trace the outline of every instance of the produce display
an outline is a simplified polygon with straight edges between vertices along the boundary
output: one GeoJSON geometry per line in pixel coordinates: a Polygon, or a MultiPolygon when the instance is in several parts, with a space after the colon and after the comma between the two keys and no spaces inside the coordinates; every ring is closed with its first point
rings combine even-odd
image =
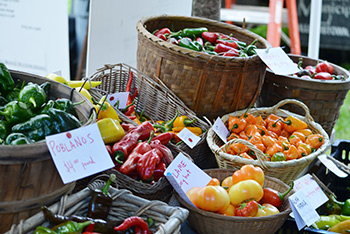
{"type": "Polygon", "coordinates": [[[205,53],[211,55],[218,55],[228,57],[248,57],[256,54],[255,49],[257,48],[255,44],[258,40],[255,40],[251,43],[247,45],[247,43],[239,40],[231,35],[227,35],[223,33],[215,32],[208,31],[208,28],[204,27],[197,28],[185,28],[181,30],[174,32],[168,28],[164,28],[154,31],[153,34],[159,38],[170,43],[189,49],[196,51],[205,53]]]}
{"type": "Polygon", "coordinates": [[[263,187],[265,178],[263,170],[259,167],[251,165],[245,165],[231,175],[220,182],[217,178],[213,178],[205,187],[192,187],[186,194],[193,204],[198,208],[207,211],[209,211],[228,216],[259,217],[271,215],[279,213],[285,197],[293,188],[293,183],[288,190],[283,193],[270,188],[263,187]]]}
{"type": "MultiPolygon", "coordinates": [[[[227,141],[237,138],[246,140],[255,146],[265,154],[263,160],[270,161],[287,161],[301,158],[310,154],[322,146],[324,142],[324,137],[320,134],[314,133],[308,126],[306,122],[291,115],[286,118],[283,118],[274,114],[269,114],[264,120],[261,115],[255,116],[249,113],[248,112],[248,108],[245,113],[238,117],[230,115],[226,125],[229,130],[229,136],[227,137],[227,141]]],[[[228,154],[237,155],[244,158],[253,160],[257,158],[254,151],[242,143],[232,143],[227,151],[228,154]]]]}

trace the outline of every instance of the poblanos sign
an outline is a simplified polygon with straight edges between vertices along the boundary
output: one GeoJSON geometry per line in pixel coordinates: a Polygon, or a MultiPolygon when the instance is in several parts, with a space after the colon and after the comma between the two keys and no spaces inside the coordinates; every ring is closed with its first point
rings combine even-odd
{"type": "MultiPolygon", "coordinates": [[[[350,22],[349,24],[350,16],[350,0],[323,0],[322,3],[321,31],[320,42],[320,48],[337,49],[341,49],[350,50],[350,22]]],[[[309,28],[310,11],[311,5],[311,0],[298,0],[297,4],[300,36],[301,43],[304,47],[308,45],[309,28]]]]}

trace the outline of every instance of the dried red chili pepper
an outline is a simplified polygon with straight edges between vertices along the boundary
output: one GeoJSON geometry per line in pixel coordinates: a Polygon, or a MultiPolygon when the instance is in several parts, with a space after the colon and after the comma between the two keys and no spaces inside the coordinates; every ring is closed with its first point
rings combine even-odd
{"type": "Polygon", "coordinates": [[[289,188],[286,192],[282,193],[270,188],[264,188],[263,190],[264,194],[263,197],[260,202],[263,203],[268,203],[278,208],[282,206],[285,197],[293,188],[294,184],[293,181],[291,185],[289,188]]]}
{"type": "Polygon", "coordinates": [[[152,233],[149,229],[148,225],[141,217],[137,216],[133,216],[126,218],[123,222],[123,223],[113,229],[116,231],[124,231],[129,228],[135,226],[137,226],[141,228],[141,233],[144,234],[150,234],[152,233]]]}
{"type": "Polygon", "coordinates": [[[143,155],[141,157],[138,161],[137,164],[137,173],[141,180],[142,179],[144,181],[150,181],[153,175],[156,165],[159,164],[163,156],[160,150],[156,148],[153,149],[147,152],[143,155]]]}

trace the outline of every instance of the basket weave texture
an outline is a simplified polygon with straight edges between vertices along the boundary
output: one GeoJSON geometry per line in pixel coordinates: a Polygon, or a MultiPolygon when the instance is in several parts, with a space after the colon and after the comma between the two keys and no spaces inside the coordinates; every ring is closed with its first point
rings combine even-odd
{"type": "Polygon", "coordinates": [[[165,27],[169,27],[172,31],[176,31],[186,28],[207,27],[209,31],[225,33],[249,44],[257,38],[257,48],[266,48],[270,46],[266,40],[259,36],[249,31],[236,26],[198,17],[192,17],[163,15],[143,18],[137,23],[138,38],[137,59],[137,67],[140,71],[153,78],[155,76],[162,80],[182,101],[200,117],[205,116],[211,119],[216,119],[217,117],[233,111],[246,108],[254,104],[260,92],[266,70],[266,66],[257,55],[246,58],[236,57],[232,57],[214,56],[198,52],[169,43],[160,39],[152,34],[153,31],[165,27]]]}
{"type": "MultiPolygon", "coordinates": [[[[136,215],[142,217],[146,222],[148,217],[152,218],[155,222],[154,226],[150,228],[155,234],[173,234],[180,233],[180,224],[187,218],[189,211],[180,207],[172,207],[160,201],[150,201],[131,194],[128,190],[110,187],[108,192],[112,195],[113,200],[109,215],[106,219],[114,221],[123,221],[125,218],[136,215]]],[[[91,198],[91,191],[95,189],[100,189],[104,186],[105,182],[101,180],[95,180],[86,188],[70,196],[66,195],[59,201],[48,208],[56,214],[67,216],[74,215],[86,217],[89,202],[91,198]]],[[[49,224],[41,211],[35,215],[23,221],[18,225],[13,225],[11,229],[6,234],[32,233],[37,226],[48,226],[49,224]]]]}
{"type": "MultiPolygon", "coordinates": [[[[188,116],[189,119],[197,118],[197,121],[190,125],[200,127],[203,131],[200,137],[201,139],[196,146],[192,149],[184,143],[178,145],[179,148],[191,156],[195,164],[201,168],[216,168],[217,166],[215,158],[206,141],[206,134],[210,126],[200,118],[179,99],[160,79],[156,78],[152,79],[138,70],[126,64],[122,64],[106,65],[91,76],[92,80],[102,81],[102,84],[97,87],[99,88],[90,90],[93,96],[99,99],[104,94],[109,93],[124,92],[131,72],[133,73],[133,81],[132,86],[137,88],[138,93],[135,99],[135,110],[139,113],[142,111],[153,120],[169,120],[174,117],[176,110],[179,112],[179,116],[184,115],[188,116]]],[[[127,122],[133,121],[120,112],[120,117],[127,122]]],[[[132,92],[134,92],[132,87],[132,92]]]]}
{"type": "MultiPolygon", "coordinates": [[[[267,69],[263,86],[259,97],[256,103],[258,107],[268,107],[274,105],[284,99],[291,98],[299,100],[306,104],[309,107],[310,113],[316,122],[320,124],[328,134],[330,137],[340,114],[340,109],[350,88],[349,72],[343,68],[334,64],[330,63],[334,69],[334,74],[341,75],[349,79],[334,81],[327,81],[312,79],[306,79],[283,75],[276,75],[271,70],[267,69]]],[[[298,55],[288,55],[295,63],[298,63],[300,57],[303,59],[303,67],[310,65],[315,66],[318,62],[322,62],[322,60],[318,60],[298,55]]],[[[305,113],[303,111],[300,107],[292,105],[286,105],[284,108],[294,113],[302,115],[305,113]]]]}
{"type": "MultiPolygon", "coordinates": [[[[251,109],[250,113],[255,116],[260,115],[264,118],[271,114],[275,114],[284,118],[285,118],[291,115],[304,121],[308,124],[308,128],[312,130],[315,133],[321,134],[324,138],[324,144],[314,152],[306,156],[299,159],[286,161],[272,162],[263,160],[265,154],[248,141],[240,139],[235,139],[231,140],[225,144],[222,141],[216,134],[212,128],[208,130],[207,141],[209,146],[214,153],[219,166],[219,168],[233,169],[238,170],[244,165],[249,164],[262,167],[266,175],[277,178],[286,183],[293,181],[298,177],[309,164],[326,150],[330,144],[329,138],[327,134],[321,126],[313,120],[306,105],[299,101],[294,99],[286,99],[271,107],[251,109]],[[226,153],[230,145],[236,143],[242,143],[246,145],[255,152],[257,156],[257,160],[253,160],[242,158],[238,156],[226,153]],[[304,110],[306,114],[305,116],[298,115],[283,109],[279,108],[286,104],[293,104],[301,106],[304,110]]],[[[230,115],[238,117],[245,113],[245,110],[244,110],[225,115],[221,118],[224,123],[227,122],[230,115]]]]}
{"type": "MultiPolygon", "coordinates": [[[[204,234],[210,234],[214,233],[221,234],[231,233],[244,234],[253,233],[268,234],[275,233],[283,224],[292,210],[288,201],[288,196],[292,195],[295,192],[292,190],[285,198],[283,205],[281,206],[279,214],[262,217],[236,217],[238,216],[231,217],[209,212],[196,208],[184,201],[181,197],[176,194],[176,197],[182,206],[189,210],[189,215],[188,220],[191,227],[199,233],[204,234]]],[[[285,183],[275,178],[265,176],[265,180],[264,187],[268,187],[281,192],[287,191],[288,187],[285,183]]],[[[209,169],[204,171],[213,178],[217,178],[221,181],[227,177],[233,174],[234,170],[226,169],[209,169]]]]}

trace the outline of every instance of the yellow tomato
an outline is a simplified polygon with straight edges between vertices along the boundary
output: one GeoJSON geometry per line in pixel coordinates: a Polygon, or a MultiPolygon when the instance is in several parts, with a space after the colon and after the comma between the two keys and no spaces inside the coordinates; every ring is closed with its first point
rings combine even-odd
{"type": "Polygon", "coordinates": [[[219,186],[214,186],[210,185],[205,187],[198,190],[197,197],[195,200],[196,201],[196,205],[198,208],[203,210],[216,212],[220,210],[224,209],[228,207],[230,203],[230,199],[225,189],[219,186]]]}
{"type": "Polygon", "coordinates": [[[228,194],[229,194],[230,201],[233,206],[236,206],[247,200],[251,200],[260,201],[263,196],[263,189],[261,185],[257,182],[254,180],[250,179],[248,180],[244,180],[237,183],[231,186],[231,187],[228,194]]]}

